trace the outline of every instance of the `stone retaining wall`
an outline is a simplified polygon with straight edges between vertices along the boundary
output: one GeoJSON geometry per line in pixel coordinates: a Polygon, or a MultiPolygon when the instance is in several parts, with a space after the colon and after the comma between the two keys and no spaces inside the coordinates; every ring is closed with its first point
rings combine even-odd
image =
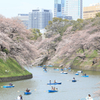
{"type": "Polygon", "coordinates": [[[29,79],[33,77],[31,73],[30,75],[19,76],[13,77],[6,77],[0,78],[0,82],[4,82],[15,81],[27,79],[29,79]]]}

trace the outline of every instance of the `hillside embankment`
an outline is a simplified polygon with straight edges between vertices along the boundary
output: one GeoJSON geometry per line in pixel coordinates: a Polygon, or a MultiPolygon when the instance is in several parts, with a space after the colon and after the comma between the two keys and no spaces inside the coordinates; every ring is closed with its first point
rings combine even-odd
{"type": "Polygon", "coordinates": [[[59,18],[55,18],[46,28],[47,29],[47,33],[45,33],[46,38],[45,39],[38,42],[39,41],[36,41],[37,47],[39,52],[42,52],[39,54],[41,54],[35,61],[33,64],[34,65],[51,64],[55,66],[59,66],[62,65],[65,67],[69,67],[78,69],[87,70],[100,71],[100,34],[100,17],[95,17],[97,18],[83,20],[81,19],[76,20],[78,21],[73,21],[63,20],[59,18]]]}

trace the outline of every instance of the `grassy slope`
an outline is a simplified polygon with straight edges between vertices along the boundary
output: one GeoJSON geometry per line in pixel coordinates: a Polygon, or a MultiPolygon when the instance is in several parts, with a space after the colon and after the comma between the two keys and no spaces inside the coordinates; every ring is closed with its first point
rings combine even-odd
{"type": "MultiPolygon", "coordinates": [[[[99,63],[99,58],[98,58],[99,57],[98,52],[96,50],[93,50],[86,53],[86,57],[85,60],[83,60],[78,57],[76,57],[75,60],[74,59],[73,66],[77,66],[78,68],[81,68],[86,66],[89,66],[93,68],[93,67],[95,68],[98,67],[100,69],[100,63],[99,63]],[[97,62],[94,65],[92,65],[92,62],[94,59],[97,59],[97,62]]],[[[82,51],[82,50],[81,50],[82,51]]],[[[82,52],[81,53],[82,53],[82,52]]]]}
{"type": "Polygon", "coordinates": [[[19,65],[14,59],[10,58],[5,61],[1,59],[0,60],[0,77],[7,77],[20,76],[32,74],[30,73],[19,65]]]}

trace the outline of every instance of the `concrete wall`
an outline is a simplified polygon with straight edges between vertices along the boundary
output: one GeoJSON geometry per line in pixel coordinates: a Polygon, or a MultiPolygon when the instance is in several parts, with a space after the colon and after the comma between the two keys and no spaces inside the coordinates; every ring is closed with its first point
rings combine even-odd
{"type": "Polygon", "coordinates": [[[15,81],[27,79],[29,79],[33,77],[31,73],[30,75],[21,76],[11,77],[6,77],[0,78],[0,82],[4,82],[15,81]]]}

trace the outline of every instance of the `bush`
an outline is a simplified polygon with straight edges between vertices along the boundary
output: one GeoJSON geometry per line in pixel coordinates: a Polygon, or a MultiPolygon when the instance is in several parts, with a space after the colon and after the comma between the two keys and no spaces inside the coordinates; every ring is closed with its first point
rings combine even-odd
{"type": "Polygon", "coordinates": [[[52,21],[49,21],[48,24],[51,25],[52,23],[52,21]]]}
{"type": "Polygon", "coordinates": [[[100,13],[98,13],[97,12],[96,17],[100,17],[100,13]]]}
{"type": "Polygon", "coordinates": [[[7,55],[9,53],[8,49],[3,49],[2,51],[6,53],[7,55]]]}
{"type": "Polygon", "coordinates": [[[36,41],[37,39],[37,38],[41,36],[43,34],[41,34],[39,29],[37,29],[33,28],[35,29],[31,29],[29,30],[33,33],[34,39],[32,36],[31,40],[35,39],[36,41]]]}

